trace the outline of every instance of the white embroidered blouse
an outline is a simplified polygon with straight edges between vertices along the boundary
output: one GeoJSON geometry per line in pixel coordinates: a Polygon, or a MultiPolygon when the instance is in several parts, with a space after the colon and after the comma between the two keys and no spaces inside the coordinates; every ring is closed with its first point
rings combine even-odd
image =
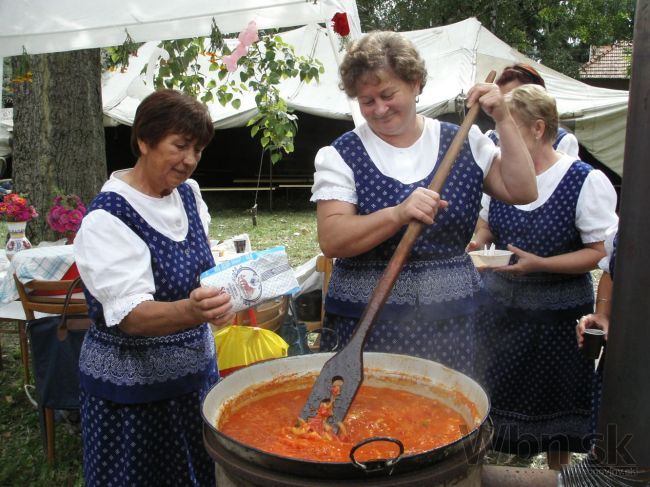
{"type": "MultiPolygon", "coordinates": [[[[76,236],[74,244],[75,260],[81,277],[88,290],[103,306],[107,326],[116,326],[141,302],[152,300],[155,288],[148,246],[120,220],[104,210],[96,210],[86,215],[76,236]]],[[[160,198],[152,197],[139,192],[121,179],[121,175],[128,170],[114,172],[102,188],[102,191],[111,191],[122,195],[136,211],[158,232],[175,241],[183,241],[188,231],[188,219],[179,193],[175,189],[170,195],[160,198]]],[[[198,183],[191,179],[186,180],[194,194],[202,223],[207,235],[210,221],[210,216],[207,206],[201,196],[198,183]]]]}
{"type": "MultiPolygon", "coordinates": [[[[435,166],[439,148],[440,124],[438,120],[426,117],[423,132],[416,142],[407,148],[395,147],[380,139],[365,123],[353,130],[359,136],[371,159],[383,174],[406,184],[421,180],[431,172],[435,166]]],[[[356,204],[357,198],[352,170],[344,161],[333,146],[326,146],[319,150],[315,159],[315,173],[311,201],[326,200],[338,200],[356,204]]],[[[481,133],[477,126],[472,126],[468,136],[470,147],[474,158],[483,171],[485,177],[489,171],[493,160],[499,154],[499,150],[488,137],[481,133]]]]}
{"type": "MultiPolygon", "coordinates": [[[[614,187],[604,173],[599,170],[592,170],[588,175],[582,187],[576,206],[576,226],[580,232],[583,244],[605,241],[607,230],[611,227],[617,225],[618,218],[615,212],[617,196],[614,187]]],[[[576,158],[564,154],[555,164],[537,176],[538,200],[526,205],[515,205],[519,209],[525,211],[531,211],[543,205],[553,193],[576,158]]],[[[489,212],[490,196],[484,194],[480,216],[484,220],[489,222],[489,212]]]]}

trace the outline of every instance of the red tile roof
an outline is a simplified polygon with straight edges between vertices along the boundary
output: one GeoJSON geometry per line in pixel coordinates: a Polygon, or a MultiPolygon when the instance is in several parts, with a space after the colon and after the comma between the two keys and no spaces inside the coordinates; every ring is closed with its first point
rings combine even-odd
{"type": "Polygon", "coordinates": [[[629,69],[631,64],[632,41],[618,41],[612,45],[600,46],[591,46],[590,51],[590,58],[588,62],[581,66],[579,73],[581,79],[593,78],[602,79],[629,79],[630,75],[629,69]]]}

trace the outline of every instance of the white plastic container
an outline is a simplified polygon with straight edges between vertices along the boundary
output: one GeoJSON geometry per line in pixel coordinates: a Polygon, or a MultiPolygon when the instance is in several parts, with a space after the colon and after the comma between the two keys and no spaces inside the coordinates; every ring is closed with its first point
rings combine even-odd
{"type": "Polygon", "coordinates": [[[476,268],[481,268],[488,267],[490,268],[508,265],[510,258],[513,254],[511,251],[494,249],[495,250],[480,250],[469,252],[469,254],[476,268]]]}

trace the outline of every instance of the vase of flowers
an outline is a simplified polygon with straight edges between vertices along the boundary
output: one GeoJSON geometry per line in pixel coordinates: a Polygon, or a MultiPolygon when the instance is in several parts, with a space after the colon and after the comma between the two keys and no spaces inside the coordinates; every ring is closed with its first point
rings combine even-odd
{"type": "Polygon", "coordinates": [[[75,194],[59,195],[54,198],[53,205],[47,214],[46,221],[52,230],[65,236],[68,244],[72,244],[75,236],[80,226],[82,219],[86,212],[86,208],[81,199],[75,194]]]}
{"type": "Polygon", "coordinates": [[[7,223],[8,231],[10,235],[5,247],[7,259],[11,260],[16,253],[22,250],[32,248],[31,244],[25,235],[26,226],[28,221],[38,216],[38,214],[33,206],[29,204],[26,196],[13,193],[4,196],[0,205],[0,215],[7,223]]]}

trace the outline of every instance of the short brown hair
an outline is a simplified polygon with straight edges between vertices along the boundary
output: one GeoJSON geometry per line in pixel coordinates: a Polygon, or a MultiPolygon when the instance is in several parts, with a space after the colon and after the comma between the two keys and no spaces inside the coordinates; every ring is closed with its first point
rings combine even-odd
{"type": "Polygon", "coordinates": [[[532,126],[536,120],[542,120],[545,124],[545,130],[542,139],[546,142],[552,143],[556,139],[559,123],[559,118],[555,98],[539,85],[529,84],[517,87],[504,96],[509,109],[515,117],[519,118],[523,122],[532,126]]]}
{"type": "Polygon", "coordinates": [[[170,134],[181,134],[195,140],[200,147],[206,147],[214,136],[214,128],[207,106],[195,99],[178,91],[166,89],[153,92],[144,99],[137,108],[131,132],[131,150],[136,157],[140,156],[138,139],[152,146],[156,146],[163,138],[170,134]]]}
{"type": "Polygon", "coordinates": [[[426,83],[427,73],[424,61],[419,54],[414,44],[403,36],[397,33],[388,31],[375,31],[367,34],[360,39],[353,42],[349,45],[345,56],[339,68],[339,72],[341,77],[340,88],[344,90],[349,97],[354,98],[357,94],[357,81],[366,74],[389,68],[401,79],[406,82],[420,82],[420,94],[426,83]]]}
{"type": "Polygon", "coordinates": [[[533,84],[541,86],[545,88],[545,82],[537,70],[527,64],[520,63],[505,68],[495,83],[500,87],[513,81],[517,81],[522,84],[533,84]]]}

